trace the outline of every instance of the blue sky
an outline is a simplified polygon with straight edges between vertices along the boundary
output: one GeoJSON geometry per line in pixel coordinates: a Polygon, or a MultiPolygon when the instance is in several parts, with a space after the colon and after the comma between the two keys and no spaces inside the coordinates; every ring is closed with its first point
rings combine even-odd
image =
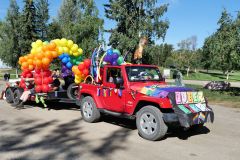
{"type": "MultiPolygon", "coordinates": [[[[205,38],[215,31],[216,31],[217,27],[217,22],[224,7],[229,12],[235,17],[236,15],[236,11],[240,11],[240,0],[158,0],[158,6],[165,3],[169,3],[168,11],[163,18],[167,18],[170,22],[170,28],[168,29],[165,42],[172,44],[176,47],[176,44],[180,41],[194,35],[198,36],[198,47],[201,47],[203,43],[205,38]]],[[[104,17],[104,9],[103,5],[109,1],[107,0],[95,0],[97,6],[99,10],[100,17],[104,19],[104,27],[107,29],[114,27],[115,22],[109,20],[104,17]]],[[[61,0],[49,0],[50,6],[50,14],[52,18],[56,17],[59,8],[61,4],[61,0]]],[[[0,0],[0,19],[3,20],[6,14],[9,4],[9,0],[0,0]]],[[[108,42],[109,34],[105,34],[104,37],[108,42]]],[[[18,4],[22,7],[22,0],[17,0],[18,4]]]]}

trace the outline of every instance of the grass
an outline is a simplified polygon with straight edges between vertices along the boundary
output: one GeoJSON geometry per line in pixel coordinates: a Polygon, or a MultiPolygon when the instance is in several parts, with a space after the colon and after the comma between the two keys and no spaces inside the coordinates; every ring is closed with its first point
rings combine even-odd
{"type": "Polygon", "coordinates": [[[196,85],[186,85],[186,86],[197,89],[203,91],[205,96],[210,104],[217,104],[229,107],[240,108],[240,88],[236,88],[232,87],[230,90],[226,91],[213,91],[206,89],[202,88],[202,86],[196,85]]]}
{"type": "MultiPolygon", "coordinates": [[[[222,72],[216,71],[212,71],[208,72],[204,71],[200,71],[198,72],[191,72],[187,78],[186,74],[184,74],[184,79],[189,80],[206,80],[211,81],[226,80],[226,76],[221,73],[222,72]]],[[[240,81],[240,73],[238,70],[237,72],[231,73],[229,77],[229,80],[227,81],[240,81]]]]}

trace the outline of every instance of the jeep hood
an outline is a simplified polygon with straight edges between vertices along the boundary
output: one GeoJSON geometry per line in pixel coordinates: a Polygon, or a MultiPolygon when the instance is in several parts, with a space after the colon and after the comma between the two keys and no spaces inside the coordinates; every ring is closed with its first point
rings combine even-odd
{"type": "Polygon", "coordinates": [[[174,92],[179,92],[194,91],[194,89],[186,87],[180,86],[170,85],[155,83],[156,84],[152,83],[152,84],[139,83],[137,84],[132,84],[130,88],[134,91],[150,96],[155,97],[163,98],[167,97],[169,93],[174,92]]]}

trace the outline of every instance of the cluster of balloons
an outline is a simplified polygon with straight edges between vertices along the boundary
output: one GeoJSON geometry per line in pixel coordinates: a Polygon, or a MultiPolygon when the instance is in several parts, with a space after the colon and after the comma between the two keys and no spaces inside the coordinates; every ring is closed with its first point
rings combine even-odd
{"type": "Polygon", "coordinates": [[[105,56],[104,56],[103,60],[105,64],[118,65],[120,65],[124,63],[124,59],[121,55],[120,51],[117,49],[108,49],[105,56]]]}
{"type": "Polygon", "coordinates": [[[48,69],[44,70],[38,69],[36,67],[34,76],[35,86],[35,91],[38,93],[43,92],[45,93],[50,91],[51,90],[51,86],[49,84],[53,82],[53,79],[51,75],[52,74],[50,70],[48,69]]]}
{"type": "MultiPolygon", "coordinates": [[[[34,69],[35,70],[35,74],[37,74],[36,70],[40,71],[42,76],[41,79],[41,84],[37,82],[40,82],[40,77],[36,78],[34,75],[35,85],[36,83],[35,90],[38,92],[46,92],[50,90],[51,89],[46,86],[47,85],[52,82],[51,80],[47,81],[51,75],[45,74],[47,73],[45,72],[50,73],[49,68],[50,64],[54,59],[58,57],[61,59],[63,68],[62,69],[62,73],[63,75],[70,74],[67,72],[71,72],[73,66],[76,65],[76,66],[80,64],[83,60],[82,53],[83,55],[83,49],[79,48],[77,44],[74,44],[72,40],[68,40],[64,38],[60,39],[56,39],[49,42],[47,41],[43,42],[40,40],[36,40],[38,41],[31,43],[32,48],[29,54],[26,55],[19,58],[19,64],[21,65],[22,75],[23,78],[33,78],[33,74],[31,73],[34,69]]],[[[80,80],[79,78],[79,83],[84,80],[82,76],[80,80]]],[[[22,84],[23,85],[24,80],[21,80],[22,84]]]]}
{"type": "Polygon", "coordinates": [[[90,59],[86,59],[77,66],[73,66],[72,69],[73,72],[75,76],[75,83],[78,84],[89,75],[90,65],[91,65],[91,61],[90,59]]]}

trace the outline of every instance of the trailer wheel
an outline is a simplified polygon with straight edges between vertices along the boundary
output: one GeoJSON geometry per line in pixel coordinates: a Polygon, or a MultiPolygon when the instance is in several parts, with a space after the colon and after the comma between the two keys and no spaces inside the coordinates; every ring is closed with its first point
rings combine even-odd
{"type": "Polygon", "coordinates": [[[162,116],[163,118],[163,116],[159,109],[153,106],[149,106],[151,105],[144,107],[137,112],[136,120],[136,124],[138,129],[139,134],[145,139],[153,141],[161,139],[166,133],[168,128],[164,122],[162,116]]]}
{"type": "Polygon", "coordinates": [[[13,105],[15,106],[19,104],[20,104],[20,98],[23,92],[23,90],[24,89],[18,88],[14,90],[13,95],[13,105]]]}
{"type": "Polygon", "coordinates": [[[93,98],[91,96],[87,96],[83,98],[81,104],[81,114],[83,118],[86,122],[92,123],[97,122],[100,118],[100,113],[96,106],[96,105],[93,98]]]}
{"type": "Polygon", "coordinates": [[[73,99],[71,100],[76,100],[78,92],[78,89],[77,84],[73,83],[69,85],[67,89],[67,94],[68,98],[73,99]]]}
{"type": "Polygon", "coordinates": [[[6,100],[7,103],[13,103],[13,92],[11,88],[7,88],[5,92],[6,100]]]}

